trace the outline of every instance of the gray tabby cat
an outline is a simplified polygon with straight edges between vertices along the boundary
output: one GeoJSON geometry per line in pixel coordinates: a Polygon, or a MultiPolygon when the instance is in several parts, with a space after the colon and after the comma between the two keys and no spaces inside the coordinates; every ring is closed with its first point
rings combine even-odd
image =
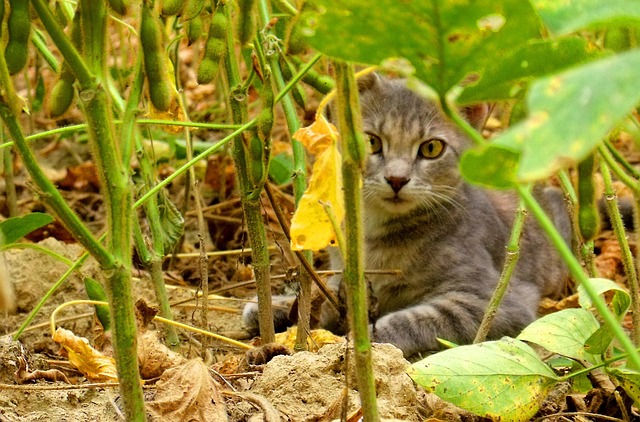
{"type": "MultiPolygon", "coordinates": [[[[374,74],[359,83],[362,109],[363,129],[370,143],[370,153],[364,176],[363,198],[364,202],[365,256],[366,270],[399,269],[400,275],[369,275],[370,301],[375,304],[378,317],[371,325],[374,341],[391,343],[401,349],[407,357],[440,348],[436,338],[442,338],[459,344],[470,343],[473,339],[502,270],[517,200],[512,194],[485,190],[466,183],[460,175],[458,164],[462,153],[472,142],[447,119],[436,105],[408,89],[403,80],[386,80],[374,74]]],[[[540,297],[559,293],[567,274],[565,267],[533,219],[528,218],[521,243],[521,255],[507,292],[492,326],[490,337],[516,336],[522,328],[535,319],[540,297]]],[[[570,237],[570,220],[560,191],[553,188],[541,188],[535,193],[567,241],[570,237]]],[[[329,305],[324,304],[320,325],[338,333],[344,331],[346,324],[329,305]]],[[[478,128],[484,123],[487,111],[486,106],[475,106],[461,110],[468,121],[478,128]]],[[[341,276],[333,276],[328,284],[337,292],[341,289],[341,276]]],[[[255,326],[255,311],[245,309],[245,323],[255,326]]],[[[337,254],[332,254],[332,268],[340,269],[342,264],[337,254]]]]}

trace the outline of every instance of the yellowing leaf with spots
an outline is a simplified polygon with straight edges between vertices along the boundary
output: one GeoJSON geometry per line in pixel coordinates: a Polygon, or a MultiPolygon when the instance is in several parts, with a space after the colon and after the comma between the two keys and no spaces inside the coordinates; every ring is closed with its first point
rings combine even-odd
{"type": "Polygon", "coordinates": [[[305,192],[291,221],[291,246],[293,250],[318,250],[336,244],[336,236],[333,225],[324,206],[330,207],[338,225],[343,221],[345,213],[342,190],[341,155],[337,146],[337,129],[321,115],[311,126],[298,130],[294,135],[311,153],[317,156],[313,166],[308,188],[305,192]]]}
{"type": "Polygon", "coordinates": [[[415,382],[447,401],[474,414],[503,422],[512,421],[528,421],[534,415],[549,392],[559,380],[555,374],[537,355],[533,349],[523,342],[508,338],[502,340],[458,347],[432,355],[421,361],[414,363],[407,372],[415,382]]]}

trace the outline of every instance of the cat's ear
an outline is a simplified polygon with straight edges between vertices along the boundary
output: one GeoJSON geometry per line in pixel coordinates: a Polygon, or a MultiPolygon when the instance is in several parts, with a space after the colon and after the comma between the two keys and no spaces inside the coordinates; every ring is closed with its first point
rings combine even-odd
{"type": "Polygon", "coordinates": [[[468,106],[465,106],[460,109],[460,112],[467,122],[468,122],[476,129],[480,131],[484,126],[489,115],[490,109],[489,104],[485,103],[481,103],[468,106]]]}
{"type": "Polygon", "coordinates": [[[358,90],[361,94],[364,92],[376,89],[380,85],[381,81],[381,77],[375,72],[371,72],[364,75],[358,78],[357,81],[358,90]]]}

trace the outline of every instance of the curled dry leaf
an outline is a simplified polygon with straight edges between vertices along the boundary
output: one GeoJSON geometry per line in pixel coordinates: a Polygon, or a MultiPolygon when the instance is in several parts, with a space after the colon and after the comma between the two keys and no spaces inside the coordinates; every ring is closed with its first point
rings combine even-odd
{"type": "Polygon", "coordinates": [[[21,356],[18,359],[18,368],[15,373],[15,377],[19,383],[23,383],[30,381],[42,379],[53,382],[62,381],[66,383],[70,383],[66,375],[59,370],[55,369],[45,370],[38,370],[30,371],[28,367],[27,360],[21,356]]]}
{"type": "Polygon", "coordinates": [[[291,221],[291,247],[295,250],[318,250],[337,243],[334,227],[325,210],[325,205],[330,207],[335,217],[337,224],[340,225],[344,218],[344,200],[342,192],[341,154],[338,149],[337,142],[338,137],[337,129],[321,115],[311,126],[300,129],[293,136],[304,144],[311,154],[317,155],[308,186],[291,221]]]}
{"type": "Polygon", "coordinates": [[[92,347],[86,338],[78,337],[72,332],[62,328],[58,328],[52,339],[58,343],[67,351],[70,363],[88,378],[92,381],[97,382],[118,381],[117,372],[114,358],[104,355],[92,347]]]}
{"type": "Polygon", "coordinates": [[[153,331],[147,331],[138,335],[138,358],[140,369],[140,374],[143,379],[148,379],[157,377],[163,374],[167,369],[185,363],[185,358],[169,349],[159,341],[157,332],[153,331]]]}
{"type": "Polygon", "coordinates": [[[193,359],[180,366],[166,370],[157,384],[156,399],[148,404],[154,420],[171,421],[208,421],[212,422],[227,421],[227,415],[223,399],[214,380],[210,377],[207,367],[200,359],[193,359]]]}

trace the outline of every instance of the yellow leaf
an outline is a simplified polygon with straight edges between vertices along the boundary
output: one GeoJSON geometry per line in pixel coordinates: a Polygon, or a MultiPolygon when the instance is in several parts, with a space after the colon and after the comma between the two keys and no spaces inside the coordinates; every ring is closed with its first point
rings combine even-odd
{"type": "Polygon", "coordinates": [[[53,340],[60,344],[68,353],[70,363],[75,367],[89,379],[95,382],[118,381],[117,372],[114,358],[104,355],[89,345],[87,338],[78,337],[72,332],[62,328],[58,328],[53,336],[53,340]]]}
{"type": "MultiPolygon", "coordinates": [[[[316,352],[325,345],[337,343],[343,341],[344,337],[337,336],[329,331],[322,329],[315,329],[310,331],[310,335],[307,339],[308,348],[310,352],[316,352]]],[[[297,326],[289,327],[286,332],[275,334],[275,342],[282,344],[293,350],[295,345],[297,333],[297,326]]]]}
{"type": "Polygon", "coordinates": [[[304,139],[311,143],[307,146],[315,151],[324,150],[318,156],[313,166],[312,173],[307,190],[305,192],[291,221],[291,246],[293,250],[318,250],[336,244],[336,235],[332,224],[324,208],[324,204],[329,205],[339,226],[344,218],[344,200],[342,190],[341,156],[335,141],[328,135],[323,135],[314,132],[304,139]],[[327,144],[327,137],[331,141],[327,144]]]}
{"type": "Polygon", "coordinates": [[[293,137],[303,144],[311,154],[316,155],[320,154],[331,146],[336,144],[338,137],[337,129],[334,125],[330,123],[322,116],[316,116],[316,119],[313,124],[307,127],[299,129],[294,133],[293,137]]]}

